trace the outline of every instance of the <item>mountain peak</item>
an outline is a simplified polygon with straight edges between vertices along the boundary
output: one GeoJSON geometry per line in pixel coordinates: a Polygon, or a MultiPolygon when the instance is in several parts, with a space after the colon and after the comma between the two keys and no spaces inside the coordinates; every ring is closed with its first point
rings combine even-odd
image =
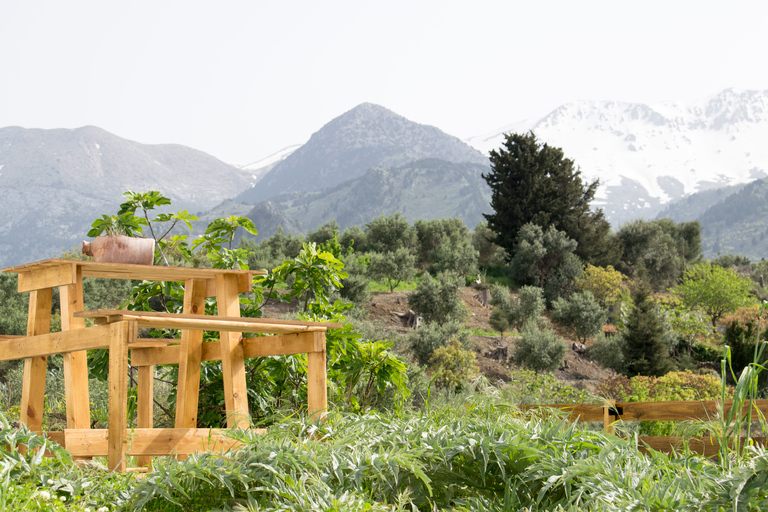
{"type": "Polygon", "coordinates": [[[305,192],[334,186],[362,175],[369,169],[377,167],[396,167],[425,158],[436,158],[455,163],[469,162],[487,165],[488,161],[486,157],[457,138],[444,133],[436,127],[418,124],[383,107],[372,103],[363,103],[333,119],[312,135],[308,142],[275,166],[256,186],[240,195],[237,200],[252,204],[284,193],[305,192]]]}

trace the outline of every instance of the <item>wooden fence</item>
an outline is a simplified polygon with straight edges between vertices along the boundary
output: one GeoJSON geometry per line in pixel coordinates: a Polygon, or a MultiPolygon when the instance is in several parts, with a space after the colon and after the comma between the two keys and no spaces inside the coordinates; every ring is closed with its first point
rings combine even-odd
{"type": "MultiPolygon", "coordinates": [[[[556,408],[569,413],[570,420],[576,422],[603,422],[605,432],[613,434],[615,423],[622,421],[708,421],[717,419],[718,401],[675,401],[653,402],[616,402],[609,400],[602,404],[541,404],[520,406],[525,411],[540,408],[556,408]]],[[[686,438],[671,436],[638,436],[639,449],[646,454],[650,449],[667,453],[682,451],[683,440],[687,439],[690,450],[708,457],[716,455],[719,451],[719,441],[713,436],[702,436],[686,438]]],[[[752,415],[753,419],[768,416],[768,400],[755,400],[744,404],[740,414],[746,415],[750,406],[753,408],[752,415]]],[[[753,437],[751,441],[765,446],[767,442],[766,437],[753,437]]],[[[725,401],[725,412],[732,408],[732,401],[725,401]]],[[[741,443],[746,441],[743,437],[741,443]]]]}

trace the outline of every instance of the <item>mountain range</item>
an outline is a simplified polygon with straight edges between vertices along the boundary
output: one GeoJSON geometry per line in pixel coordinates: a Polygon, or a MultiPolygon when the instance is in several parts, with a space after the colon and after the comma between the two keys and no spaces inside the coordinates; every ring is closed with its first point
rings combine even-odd
{"type": "MultiPolygon", "coordinates": [[[[490,192],[481,175],[490,169],[487,152],[502,146],[504,133],[534,131],[540,141],[563,148],[565,155],[574,160],[587,180],[600,179],[601,185],[594,206],[603,208],[615,228],[636,217],[652,218],[662,212],[676,220],[701,220],[708,254],[744,247],[747,239],[758,255],[762,249],[758,217],[745,224],[733,219],[734,205],[711,209],[745,192],[748,184],[767,175],[768,149],[761,143],[768,138],[768,91],[724,91],[710,98],[687,105],[668,103],[653,106],[614,102],[580,102],[564,105],[538,120],[518,123],[463,141],[434,127],[415,123],[383,107],[365,102],[320,127],[306,144],[286,148],[265,159],[238,168],[199,151],[178,145],[146,145],[123,139],[98,128],[41,130],[12,127],[0,129],[0,263],[4,266],[54,256],[78,244],[91,222],[103,213],[115,213],[125,190],[159,190],[173,199],[173,210],[185,208],[205,220],[235,214],[251,217],[264,237],[283,227],[284,231],[306,232],[334,218],[342,227],[364,224],[376,216],[400,211],[410,220],[459,216],[471,229],[489,210],[490,192]],[[717,227],[720,213],[731,219],[732,225],[751,231],[742,237],[727,226],[717,227]]],[[[758,205],[762,189],[755,184],[744,204],[758,205]]]]}
{"type": "Polygon", "coordinates": [[[9,127],[0,129],[0,265],[12,265],[55,256],[78,245],[88,231],[90,224],[103,213],[117,213],[124,191],[159,190],[173,200],[173,209],[188,209],[193,213],[206,211],[250,186],[252,179],[250,174],[200,151],[178,145],[145,145],[118,137],[97,127],[88,126],[83,128],[46,130],[9,127]]]}
{"type": "Polygon", "coordinates": [[[466,142],[484,152],[501,147],[504,133],[533,131],[539,140],[563,149],[565,155],[579,165],[585,178],[589,180],[599,179],[601,184],[593,206],[602,208],[615,228],[636,217],[653,218],[668,204],[694,193],[721,187],[747,183],[768,175],[768,91],[741,91],[727,89],[714,96],[690,103],[671,102],[654,105],[608,101],[580,101],[563,105],[542,118],[515,123],[482,135],[468,138],[466,142]]]}

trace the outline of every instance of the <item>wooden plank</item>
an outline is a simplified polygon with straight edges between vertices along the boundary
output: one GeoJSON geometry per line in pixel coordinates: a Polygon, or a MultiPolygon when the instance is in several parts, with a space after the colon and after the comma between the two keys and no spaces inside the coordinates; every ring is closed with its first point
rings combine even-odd
{"type": "Polygon", "coordinates": [[[83,318],[93,318],[98,323],[112,322],[126,320],[137,320],[141,327],[147,327],[189,329],[259,333],[270,333],[277,334],[293,332],[305,332],[343,327],[341,323],[299,321],[295,320],[289,320],[205,315],[201,313],[185,314],[168,313],[102,309],[77,312],[76,316],[83,318]]]}
{"type": "MultiPolygon", "coordinates": [[[[243,347],[241,333],[229,331],[220,331],[220,350],[227,422],[228,428],[248,428],[250,421],[248,406],[243,347]]],[[[237,275],[216,275],[217,297],[217,309],[219,317],[230,318],[240,317],[240,310],[237,275]]]]}
{"type": "MultiPolygon", "coordinates": [[[[308,337],[306,333],[300,334],[286,334],[242,339],[244,358],[274,356],[307,353],[314,351],[315,347],[314,337],[308,337]]],[[[180,345],[176,345],[161,347],[135,348],[133,344],[129,346],[131,350],[131,365],[137,366],[178,364],[180,356],[180,345]]],[[[201,361],[212,361],[221,359],[220,343],[217,341],[202,343],[201,361]]]]}
{"type": "Polygon", "coordinates": [[[323,419],[327,410],[327,380],[326,365],[325,332],[314,332],[316,333],[306,334],[307,337],[312,336],[314,345],[314,349],[319,351],[309,352],[307,356],[308,360],[307,372],[308,386],[308,414],[311,419],[323,419]]]}
{"type": "MultiPolygon", "coordinates": [[[[153,402],[154,366],[144,366],[138,368],[137,397],[137,427],[151,429],[153,426],[153,402]]],[[[139,456],[136,464],[141,467],[151,467],[152,461],[152,456],[139,456]]]]}
{"type": "Polygon", "coordinates": [[[0,361],[21,359],[29,357],[47,356],[74,350],[109,348],[109,339],[110,325],[105,325],[82,329],[45,334],[28,337],[5,339],[0,340],[0,361]]]}
{"type": "MultiPolygon", "coordinates": [[[[706,457],[712,457],[718,455],[720,446],[718,441],[715,437],[707,436],[700,436],[688,438],[669,436],[640,436],[638,439],[638,448],[643,453],[649,453],[651,449],[664,453],[683,452],[683,441],[687,440],[688,446],[691,451],[702,455],[706,457]]],[[[768,445],[768,440],[764,437],[751,438],[751,442],[757,445],[764,446],[768,445]]],[[[742,448],[744,446],[745,438],[741,438],[740,441],[742,448]]]]}
{"type": "Polygon", "coordinates": [[[18,289],[19,293],[68,285],[75,283],[75,266],[69,263],[25,271],[18,274],[18,289]]]}
{"type": "MultiPolygon", "coordinates": [[[[200,367],[202,359],[202,348],[203,330],[183,330],[181,339],[177,391],[175,428],[195,428],[197,424],[197,416],[200,374],[200,367]]],[[[184,313],[191,314],[203,315],[205,310],[206,286],[204,281],[193,279],[186,282],[183,308],[184,313]]]]}
{"type": "Polygon", "coordinates": [[[64,431],[46,431],[45,434],[47,438],[51,441],[56,442],[59,446],[64,447],[65,445],[65,440],[64,431]]]}
{"type": "Polygon", "coordinates": [[[125,454],[127,450],[127,388],[128,356],[128,340],[136,337],[137,328],[135,322],[119,322],[111,325],[111,333],[109,347],[108,407],[108,468],[113,471],[124,472],[126,467],[126,461],[125,454]]]}
{"type": "MultiPolygon", "coordinates": [[[[239,447],[240,443],[225,436],[226,430],[222,429],[173,428],[163,429],[148,429],[136,428],[125,432],[127,443],[127,455],[134,456],[150,456],[186,455],[198,452],[223,452],[239,447]]],[[[64,433],[66,449],[74,455],[103,456],[107,455],[108,450],[107,443],[108,435],[105,429],[84,429],[80,430],[66,429],[64,433]]],[[[263,434],[265,429],[253,429],[258,433],[263,434]]]]}
{"type": "MultiPolygon", "coordinates": [[[[686,401],[648,402],[625,402],[617,403],[617,407],[621,407],[624,411],[620,418],[624,421],[673,421],[696,420],[706,420],[714,418],[717,413],[717,401],[712,400],[708,401],[686,401]]],[[[768,417],[768,400],[756,400],[753,405],[753,414],[756,414],[758,410],[768,417]]],[[[732,406],[732,401],[725,401],[725,410],[729,411],[732,406]]],[[[741,412],[745,415],[749,407],[746,403],[741,412]]]]}
{"type": "Polygon", "coordinates": [[[604,422],[603,404],[534,404],[532,405],[519,405],[520,409],[527,411],[534,409],[547,408],[556,408],[568,413],[570,417],[570,421],[593,422],[604,422]]]}
{"type": "MultiPolygon", "coordinates": [[[[26,425],[31,431],[42,431],[42,426],[47,368],[47,355],[40,355],[25,358],[20,409],[20,422],[26,425]]],[[[30,292],[29,300],[27,334],[31,336],[46,334],[50,331],[52,300],[52,288],[47,288],[30,292]]],[[[11,341],[18,343],[24,343],[18,338],[11,341]]]]}
{"type": "Polygon", "coordinates": [[[134,265],[114,263],[101,263],[89,261],[77,261],[57,259],[48,259],[46,260],[2,269],[3,272],[18,273],[43,270],[47,268],[63,265],[75,265],[81,268],[84,277],[161,281],[183,282],[189,279],[214,279],[217,274],[233,274],[243,276],[239,278],[250,282],[253,275],[265,275],[266,271],[259,270],[215,269],[142,265],[134,265]]]}
{"type": "MultiPolygon", "coordinates": [[[[68,351],[63,354],[63,370],[68,428],[90,428],[90,408],[88,374],[87,351],[68,351]]],[[[84,307],[82,280],[82,266],[73,265],[73,283],[59,287],[61,308],[62,332],[85,328],[85,319],[74,316],[75,312],[82,311],[84,307]]]]}

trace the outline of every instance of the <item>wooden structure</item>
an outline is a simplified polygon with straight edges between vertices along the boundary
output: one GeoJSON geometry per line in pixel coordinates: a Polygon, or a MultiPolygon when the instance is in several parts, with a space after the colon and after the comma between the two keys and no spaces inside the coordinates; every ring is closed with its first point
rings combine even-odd
{"type": "Polygon", "coordinates": [[[232,447],[232,442],[215,429],[196,429],[201,361],[221,360],[228,428],[248,428],[249,419],[244,359],[250,357],[306,353],[308,357],[308,412],[314,416],[323,414],[327,406],[325,331],[340,324],[240,317],[239,294],[251,291],[254,271],[161,267],[52,259],[2,270],[18,274],[18,291],[30,293],[27,336],[0,336],[0,360],[25,359],[20,420],[32,430],[41,431],[47,361],[49,355],[62,353],[67,421],[67,430],[48,435],[77,457],[108,456],[108,468],[118,471],[126,470],[126,455],[139,455],[139,465],[149,465],[153,455],[185,455],[191,452],[232,447]],[[82,277],[180,282],[184,284],[183,314],[110,310],[84,311],[82,277]],[[87,349],[109,349],[109,418],[107,430],[91,429],[88,386],[87,349]],[[175,425],[173,429],[152,429],[154,365],[179,364],[175,425]],[[138,368],[137,428],[129,433],[127,427],[128,363],[138,368]],[[140,327],[181,329],[181,340],[140,339],[137,334],[140,327]],[[54,288],[60,289],[62,332],[50,333],[52,294],[54,288]],[[218,315],[205,315],[205,299],[216,296],[218,315]],[[203,343],[203,331],[220,331],[220,341],[203,343]],[[243,338],[242,333],[273,334],[265,337],[243,338]],[[95,325],[86,328],[85,318],[92,318],[95,325]]]}
{"type": "MultiPolygon", "coordinates": [[[[544,408],[555,408],[567,412],[571,421],[578,422],[602,422],[606,433],[614,433],[614,424],[619,421],[712,421],[717,417],[718,402],[713,400],[705,401],[619,402],[609,400],[601,404],[548,404],[519,406],[524,410],[544,408]]],[[[671,436],[638,436],[639,450],[648,453],[650,449],[670,454],[674,450],[681,451],[683,438],[671,436]]],[[[712,436],[686,438],[692,451],[708,457],[717,455],[719,448],[718,440],[712,436]]],[[[741,414],[745,415],[748,411],[749,407],[753,407],[753,418],[757,419],[759,414],[768,417],[768,400],[756,400],[743,406],[741,414]]],[[[758,437],[751,440],[757,444],[767,445],[766,438],[758,437]]],[[[725,401],[725,411],[731,410],[733,401],[725,401]]]]}

